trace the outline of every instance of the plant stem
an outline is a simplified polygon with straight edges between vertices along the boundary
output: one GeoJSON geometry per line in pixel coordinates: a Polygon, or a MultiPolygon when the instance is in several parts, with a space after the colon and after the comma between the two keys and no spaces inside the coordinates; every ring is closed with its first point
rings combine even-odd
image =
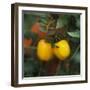
{"type": "Polygon", "coordinates": [[[43,62],[40,62],[40,67],[38,76],[41,76],[42,66],[43,62]]]}
{"type": "Polygon", "coordinates": [[[61,62],[60,60],[56,70],[56,74],[54,75],[58,75],[58,73],[61,67],[61,62]]]}

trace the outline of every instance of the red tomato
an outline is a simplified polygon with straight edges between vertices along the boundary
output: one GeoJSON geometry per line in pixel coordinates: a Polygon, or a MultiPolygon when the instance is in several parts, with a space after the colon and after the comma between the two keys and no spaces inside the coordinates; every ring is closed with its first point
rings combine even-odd
{"type": "Polygon", "coordinates": [[[25,37],[24,42],[24,46],[25,48],[29,47],[32,43],[32,39],[26,39],[25,37]]]}
{"type": "Polygon", "coordinates": [[[46,32],[42,32],[40,30],[38,34],[40,38],[44,38],[46,34],[46,32]]]}
{"type": "Polygon", "coordinates": [[[32,27],[31,31],[38,34],[38,33],[40,30],[40,25],[37,21],[37,23],[35,23],[32,27]]]}

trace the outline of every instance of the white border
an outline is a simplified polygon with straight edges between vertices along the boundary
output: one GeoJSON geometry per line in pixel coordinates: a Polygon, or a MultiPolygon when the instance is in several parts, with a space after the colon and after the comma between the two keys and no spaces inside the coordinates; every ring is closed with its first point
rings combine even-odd
{"type": "Polygon", "coordinates": [[[18,60],[18,68],[19,66],[18,71],[18,83],[21,84],[28,84],[32,83],[30,84],[34,83],[32,84],[36,83],[40,83],[55,82],[61,82],[65,81],[63,82],[72,81],[78,81],[85,80],[85,10],[80,10],[74,9],[76,10],[72,9],[64,9],[54,8],[50,8],[34,7],[27,7],[19,6],[18,9],[18,17],[19,15],[18,24],[19,27],[18,28],[19,33],[18,38],[18,48],[19,50],[18,57],[19,55],[18,60]],[[81,32],[81,39],[80,37],[81,45],[80,43],[81,47],[80,45],[81,49],[81,53],[80,55],[81,61],[81,66],[80,71],[81,69],[81,73],[80,75],[76,75],[62,76],[58,76],[44,77],[40,77],[24,78],[23,80],[22,75],[22,10],[26,10],[39,11],[45,11],[54,12],[58,12],[73,13],[81,13],[81,17],[80,19],[81,25],[80,30],[81,28],[80,32],[81,30],[80,34],[81,32]]]}

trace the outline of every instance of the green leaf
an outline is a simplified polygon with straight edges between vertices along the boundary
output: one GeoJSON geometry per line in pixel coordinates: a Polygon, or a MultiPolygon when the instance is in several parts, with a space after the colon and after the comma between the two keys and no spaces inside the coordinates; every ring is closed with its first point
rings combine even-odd
{"type": "Polygon", "coordinates": [[[45,18],[41,18],[40,21],[40,23],[47,24],[47,19],[45,18]]]}
{"type": "Polygon", "coordinates": [[[59,19],[58,17],[56,28],[61,28],[68,24],[68,15],[61,15],[63,16],[59,16],[59,19]]]}
{"type": "Polygon", "coordinates": [[[74,56],[72,60],[73,60],[77,63],[80,63],[80,52],[81,51],[77,52],[74,56]]]}
{"type": "Polygon", "coordinates": [[[75,14],[77,15],[74,15],[76,19],[76,24],[77,28],[80,28],[80,14],[75,14]]]}
{"type": "Polygon", "coordinates": [[[23,27],[25,31],[24,32],[30,31],[30,30],[32,26],[36,21],[36,16],[30,15],[32,14],[26,14],[25,12],[24,16],[23,20],[24,18],[23,27]]]}
{"type": "Polygon", "coordinates": [[[40,31],[43,32],[47,32],[47,30],[45,28],[41,27],[40,31]]]}
{"type": "Polygon", "coordinates": [[[40,26],[45,27],[46,27],[46,24],[41,22],[39,22],[40,24],[40,26]]]}
{"type": "Polygon", "coordinates": [[[80,45],[78,45],[70,59],[75,61],[76,62],[80,62],[80,45]]]}
{"type": "Polygon", "coordinates": [[[77,19],[76,24],[77,27],[80,28],[80,19],[77,19]]]}
{"type": "Polygon", "coordinates": [[[80,38],[80,31],[77,31],[73,32],[67,32],[68,35],[74,38],[80,38]]]}
{"type": "Polygon", "coordinates": [[[80,52],[78,52],[75,57],[76,58],[74,58],[76,62],[80,62],[80,52]]]}

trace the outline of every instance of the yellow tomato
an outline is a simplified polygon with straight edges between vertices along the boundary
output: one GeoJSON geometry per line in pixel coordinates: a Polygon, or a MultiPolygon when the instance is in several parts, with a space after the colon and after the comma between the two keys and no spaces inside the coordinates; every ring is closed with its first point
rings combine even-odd
{"type": "Polygon", "coordinates": [[[61,60],[65,60],[69,57],[70,53],[70,46],[68,42],[66,41],[68,40],[62,40],[56,43],[55,44],[54,53],[57,57],[58,58],[61,60]]]}
{"type": "Polygon", "coordinates": [[[53,55],[51,44],[47,42],[43,39],[41,40],[40,40],[37,46],[37,55],[39,59],[43,61],[47,61],[51,59],[53,55]]]}

